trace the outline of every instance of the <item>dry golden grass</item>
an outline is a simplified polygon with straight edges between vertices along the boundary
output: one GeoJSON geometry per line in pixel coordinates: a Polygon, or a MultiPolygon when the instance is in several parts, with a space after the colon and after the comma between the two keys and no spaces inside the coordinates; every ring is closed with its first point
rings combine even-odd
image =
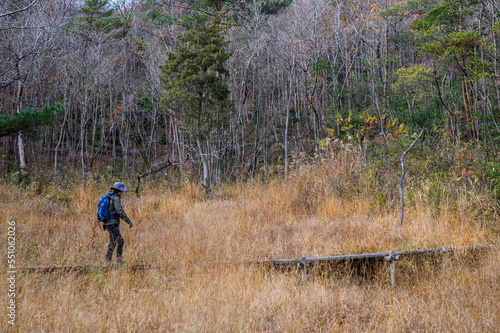
{"type": "MultiPolygon", "coordinates": [[[[352,164],[336,159],[296,171],[287,183],[279,180],[230,185],[219,190],[213,200],[204,200],[201,188],[189,182],[174,191],[165,185],[145,186],[139,199],[129,191],[122,200],[125,209],[134,224],[132,230],[124,223],[121,228],[125,241],[125,257],[128,264],[163,264],[163,269],[134,272],[125,268],[108,271],[93,271],[87,274],[64,273],[19,275],[17,330],[21,332],[137,332],[153,331],[174,332],[358,332],[499,332],[500,322],[500,263],[498,252],[490,252],[471,261],[464,255],[458,255],[445,264],[414,262],[398,263],[398,290],[391,294],[386,268],[365,282],[354,276],[329,277],[311,276],[305,284],[301,282],[298,274],[265,271],[255,267],[235,264],[243,261],[332,255],[344,253],[386,252],[390,250],[499,243],[497,221],[481,224],[467,212],[471,210],[470,190],[458,192],[452,205],[442,205],[438,210],[429,205],[424,192],[415,193],[415,199],[408,204],[402,229],[396,229],[400,210],[377,205],[370,196],[369,184],[362,178],[352,180],[352,164]],[[348,191],[349,184],[355,181],[362,191],[348,191]]],[[[2,184],[0,209],[4,220],[15,220],[17,229],[17,266],[22,267],[103,264],[108,233],[92,231],[98,197],[107,191],[109,184],[90,184],[86,189],[55,184],[41,188],[35,184],[24,189],[2,184]]],[[[2,250],[6,248],[6,236],[0,240],[2,250]]],[[[2,279],[0,290],[7,290],[6,280],[2,279]]],[[[1,316],[2,327],[7,327],[6,316],[1,316]]]]}

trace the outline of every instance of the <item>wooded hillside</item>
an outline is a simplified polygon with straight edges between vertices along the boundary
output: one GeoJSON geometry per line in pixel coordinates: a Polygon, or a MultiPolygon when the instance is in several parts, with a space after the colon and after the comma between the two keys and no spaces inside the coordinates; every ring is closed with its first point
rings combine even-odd
{"type": "Polygon", "coordinates": [[[379,147],[406,146],[425,127],[424,145],[434,151],[445,151],[451,164],[466,150],[466,162],[482,172],[477,176],[497,190],[500,165],[497,161],[497,147],[500,142],[500,97],[499,56],[500,2],[493,0],[339,0],[327,1],[299,0],[144,0],[111,2],[106,0],[4,0],[0,5],[0,164],[3,176],[21,170],[51,170],[55,173],[78,169],[83,179],[105,172],[118,175],[152,172],[169,163],[187,161],[197,168],[199,161],[203,167],[206,186],[263,173],[277,172],[286,174],[290,162],[336,145],[351,144],[378,158],[379,147]]]}

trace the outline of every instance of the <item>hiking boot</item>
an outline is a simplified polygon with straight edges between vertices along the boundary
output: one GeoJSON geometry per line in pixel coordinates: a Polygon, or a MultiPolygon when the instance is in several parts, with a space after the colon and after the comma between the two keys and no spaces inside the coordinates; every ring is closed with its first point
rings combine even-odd
{"type": "Polygon", "coordinates": [[[114,264],[112,260],[105,260],[104,266],[112,266],[114,264]]]}
{"type": "Polygon", "coordinates": [[[117,264],[125,264],[125,262],[123,258],[124,257],[117,257],[117,264]]]}

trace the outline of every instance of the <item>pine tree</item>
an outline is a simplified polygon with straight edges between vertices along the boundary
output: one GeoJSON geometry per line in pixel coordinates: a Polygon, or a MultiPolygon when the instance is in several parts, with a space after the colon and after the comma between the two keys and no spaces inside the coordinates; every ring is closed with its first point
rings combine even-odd
{"type": "Polygon", "coordinates": [[[72,32],[81,37],[85,42],[85,47],[88,42],[104,42],[110,39],[124,37],[127,33],[130,27],[130,19],[126,17],[120,17],[115,15],[115,10],[111,8],[108,0],[86,0],[83,5],[78,11],[80,15],[79,16],[77,22],[70,24],[67,28],[67,32],[72,32]],[[98,37],[103,40],[94,40],[98,37]]]}
{"type": "Polygon", "coordinates": [[[160,78],[163,84],[165,91],[161,101],[162,106],[173,111],[180,120],[184,130],[188,131],[194,138],[204,167],[204,185],[207,196],[211,196],[210,185],[210,176],[204,147],[210,138],[212,132],[223,124],[228,118],[232,109],[232,105],[228,98],[230,92],[224,80],[229,71],[223,66],[231,55],[225,48],[226,44],[222,36],[221,19],[217,17],[205,24],[198,23],[191,29],[179,36],[175,46],[175,52],[169,52],[168,57],[161,69],[160,78]]]}
{"type": "Polygon", "coordinates": [[[56,104],[50,104],[42,108],[42,110],[23,110],[12,116],[0,116],[0,137],[8,135],[23,130],[29,129],[37,126],[49,124],[52,122],[57,113],[62,112],[64,108],[64,102],[60,102],[56,104]]]}

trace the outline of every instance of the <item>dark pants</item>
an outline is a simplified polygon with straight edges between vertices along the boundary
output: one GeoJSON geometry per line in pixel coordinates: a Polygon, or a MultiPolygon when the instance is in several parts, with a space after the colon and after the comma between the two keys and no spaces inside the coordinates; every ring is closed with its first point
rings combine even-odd
{"type": "Polygon", "coordinates": [[[120,233],[119,228],[119,224],[114,224],[116,225],[112,225],[106,226],[107,231],[108,230],[110,238],[107,252],[106,256],[106,260],[107,260],[111,261],[112,257],[115,248],[116,246],[116,252],[117,258],[121,258],[123,249],[124,241],[120,233]]]}

